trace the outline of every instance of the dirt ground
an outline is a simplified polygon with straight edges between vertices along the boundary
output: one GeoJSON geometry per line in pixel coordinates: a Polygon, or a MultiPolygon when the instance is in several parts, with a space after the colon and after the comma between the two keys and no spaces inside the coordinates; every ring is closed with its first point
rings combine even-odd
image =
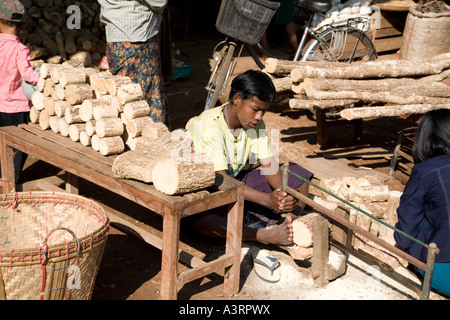
{"type": "MultiPolygon", "coordinates": [[[[231,297],[223,295],[223,277],[213,274],[204,278],[187,284],[179,292],[178,297],[182,300],[372,300],[413,300],[418,298],[417,294],[372,265],[371,263],[350,254],[345,275],[331,282],[324,288],[317,287],[312,280],[307,262],[293,260],[287,252],[274,246],[263,246],[281,261],[281,281],[271,284],[263,281],[255,275],[251,258],[251,251],[262,247],[254,243],[244,243],[242,247],[241,282],[240,292],[235,296],[231,297]]],[[[92,300],[159,300],[161,257],[161,251],[149,245],[131,234],[120,231],[113,225],[105,250],[93,293],[92,300]]],[[[177,58],[192,63],[194,67],[189,78],[173,80],[167,87],[171,120],[174,129],[183,127],[188,119],[202,112],[205,95],[204,87],[209,75],[209,61],[214,45],[222,38],[213,35],[208,37],[200,36],[192,36],[185,40],[178,40],[175,47],[182,52],[177,58]]],[[[269,129],[278,129],[280,133],[280,162],[289,161],[299,161],[304,158],[316,158],[321,151],[316,142],[316,129],[314,115],[309,112],[290,111],[285,97],[280,97],[266,114],[264,119],[269,129]]],[[[399,130],[415,128],[415,119],[399,119],[383,118],[365,120],[362,139],[356,143],[352,140],[352,129],[345,125],[331,128],[329,135],[329,150],[374,147],[384,148],[387,153],[392,152],[399,130]]],[[[138,220],[147,222],[158,228],[161,228],[161,219],[125,199],[110,194],[101,188],[93,186],[86,182],[80,189],[81,194],[105,203],[126,213],[138,220]]],[[[204,260],[212,259],[224,253],[224,240],[208,238],[196,234],[186,225],[181,226],[181,240],[205,254],[204,260]]],[[[59,170],[34,159],[28,159],[23,175],[25,180],[31,180],[35,174],[56,174],[59,170]]],[[[350,160],[355,165],[387,174],[389,159],[375,157],[367,159],[355,158],[350,160]]],[[[235,73],[256,66],[249,57],[244,56],[239,60],[235,73]]],[[[387,182],[392,190],[402,190],[403,185],[399,180],[393,179],[387,182]]],[[[419,284],[418,279],[405,269],[404,277],[419,284]]],[[[443,299],[442,297],[432,293],[432,299],[443,299]]],[[[187,270],[186,266],[180,263],[180,271],[187,270]]]]}

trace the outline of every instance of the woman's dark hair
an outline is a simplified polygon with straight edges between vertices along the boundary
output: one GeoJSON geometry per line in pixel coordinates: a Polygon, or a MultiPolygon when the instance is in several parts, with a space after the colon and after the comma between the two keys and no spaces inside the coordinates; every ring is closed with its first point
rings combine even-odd
{"type": "Polygon", "coordinates": [[[229,96],[229,102],[233,104],[233,98],[236,93],[243,99],[250,99],[256,97],[262,101],[270,103],[272,102],[274,98],[276,93],[275,88],[269,76],[261,71],[253,70],[247,70],[234,78],[231,84],[231,90],[229,96]]]}
{"type": "Polygon", "coordinates": [[[450,109],[439,109],[426,112],[420,122],[417,130],[413,147],[413,158],[415,163],[419,163],[427,160],[433,157],[446,154],[450,154],[450,109]]]}

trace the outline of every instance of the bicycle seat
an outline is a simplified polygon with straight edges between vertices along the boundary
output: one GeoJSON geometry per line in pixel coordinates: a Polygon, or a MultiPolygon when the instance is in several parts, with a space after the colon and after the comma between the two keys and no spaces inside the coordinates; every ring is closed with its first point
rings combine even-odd
{"type": "Polygon", "coordinates": [[[332,0],[296,0],[297,5],[306,9],[313,12],[317,12],[324,13],[330,10],[332,6],[331,1],[332,0]]]}

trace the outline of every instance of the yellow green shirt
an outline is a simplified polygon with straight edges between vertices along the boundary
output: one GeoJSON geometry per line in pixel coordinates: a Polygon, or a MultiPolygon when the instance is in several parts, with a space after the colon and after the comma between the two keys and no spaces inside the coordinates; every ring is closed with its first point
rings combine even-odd
{"type": "Polygon", "coordinates": [[[257,163],[257,160],[271,157],[272,155],[268,136],[264,122],[261,120],[256,127],[244,130],[239,129],[239,135],[236,139],[231,131],[228,127],[223,114],[224,104],[222,106],[206,110],[195,120],[188,130],[194,145],[195,153],[207,153],[212,159],[216,171],[226,170],[230,176],[236,176],[243,168],[247,163],[251,165],[257,163]]]}

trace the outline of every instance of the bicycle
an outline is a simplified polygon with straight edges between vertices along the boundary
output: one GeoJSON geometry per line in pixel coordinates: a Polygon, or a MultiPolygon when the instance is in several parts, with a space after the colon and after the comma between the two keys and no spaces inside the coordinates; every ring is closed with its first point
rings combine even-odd
{"type": "MultiPolygon", "coordinates": [[[[271,57],[281,59],[263,48],[259,42],[267,28],[275,12],[279,8],[279,3],[266,0],[222,0],[216,23],[216,29],[228,37],[216,45],[213,51],[213,58],[216,62],[206,87],[207,95],[205,106],[205,110],[215,107],[228,82],[230,76],[235,65],[235,59],[241,55],[244,47],[249,53],[259,68],[263,69],[265,65],[258,55],[260,51],[271,57]]],[[[375,60],[377,56],[375,46],[370,38],[363,30],[370,23],[369,19],[359,18],[346,19],[325,25],[320,31],[311,29],[313,19],[316,14],[324,14],[332,8],[331,0],[296,0],[296,5],[300,7],[309,15],[293,61],[304,61],[323,60],[347,62],[375,60]],[[305,47],[309,39],[311,43],[305,47]]]]}

